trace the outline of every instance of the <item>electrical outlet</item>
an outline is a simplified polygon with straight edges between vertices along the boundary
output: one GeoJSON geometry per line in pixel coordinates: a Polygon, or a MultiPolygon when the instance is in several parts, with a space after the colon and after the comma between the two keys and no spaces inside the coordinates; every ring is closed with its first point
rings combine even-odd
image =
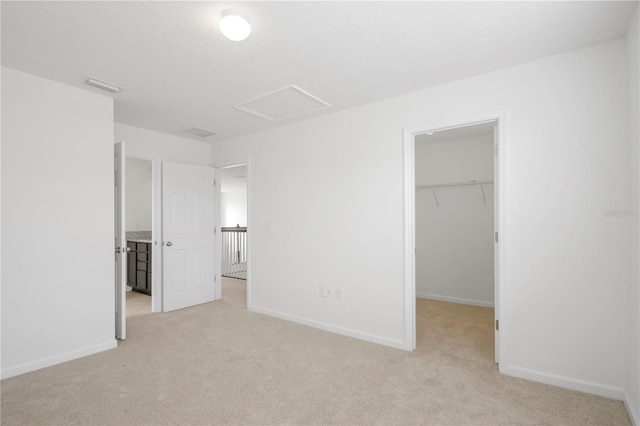
{"type": "Polygon", "coordinates": [[[329,287],[326,287],[326,297],[331,298],[333,297],[333,289],[329,287]]]}
{"type": "Polygon", "coordinates": [[[338,300],[342,300],[343,298],[343,292],[342,288],[335,288],[335,299],[338,300]]]}

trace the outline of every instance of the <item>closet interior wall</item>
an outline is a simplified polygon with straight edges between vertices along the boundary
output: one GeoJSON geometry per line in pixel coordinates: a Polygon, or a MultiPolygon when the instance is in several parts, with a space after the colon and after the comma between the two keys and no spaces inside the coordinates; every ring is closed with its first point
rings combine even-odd
{"type": "Polygon", "coordinates": [[[494,229],[493,134],[492,124],[451,130],[416,136],[415,142],[416,198],[416,293],[418,297],[484,306],[494,306],[494,259],[493,236],[494,229]]]}

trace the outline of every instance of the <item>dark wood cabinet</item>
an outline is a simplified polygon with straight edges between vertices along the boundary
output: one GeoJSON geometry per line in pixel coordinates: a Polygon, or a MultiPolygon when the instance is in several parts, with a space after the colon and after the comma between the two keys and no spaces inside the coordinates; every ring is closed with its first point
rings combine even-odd
{"type": "Polygon", "coordinates": [[[127,241],[127,246],[128,250],[127,255],[127,285],[134,288],[136,283],[136,243],[127,241]]]}
{"type": "Polygon", "coordinates": [[[150,242],[127,241],[127,246],[130,250],[128,253],[128,273],[127,284],[134,290],[146,294],[151,295],[151,253],[152,247],[150,242]]]}

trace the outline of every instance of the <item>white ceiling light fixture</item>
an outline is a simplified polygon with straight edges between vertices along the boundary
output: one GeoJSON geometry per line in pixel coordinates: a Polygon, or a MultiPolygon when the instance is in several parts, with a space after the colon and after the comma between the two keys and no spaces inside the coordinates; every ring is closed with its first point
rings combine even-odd
{"type": "Polygon", "coordinates": [[[122,89],[114,84],[106,82],[96,79],[92,77],[89,77],[85,82],[85,84],[104,90],[113,93],[119,93],[122,89]]]}
{"type": "Polygon", "coordinates": [[[233,9],[225,9],[221,15],[221,19],[219,23],[219,27],[224,36],[233,41],[243,41],[251,34],[251,27],[247,17],[233,9]]]}

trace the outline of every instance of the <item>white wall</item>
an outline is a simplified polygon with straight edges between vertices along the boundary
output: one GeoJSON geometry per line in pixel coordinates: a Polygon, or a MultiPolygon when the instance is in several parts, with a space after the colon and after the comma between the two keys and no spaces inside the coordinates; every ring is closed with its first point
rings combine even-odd
{"type": "Polygon", "coordinates": [[[226,227],[234,227],[238,225],[242,227],[247,227],[247,195],[246,191],[236,190],[234,191],[225,192],[221,194],[221,226],[226,227]]]}
{"type": "Polygon", "coordinates": [[[623,39],[474,77],[404,96],[283,126],[213,145],[213,163],[221,165],[251,161],[250,309],[397,347],[404,347],[403,200],[403,128],[434,128],[455,122],[470,121],[496,111],[504,113],[505,187],[506,192],[504,250],[504,317],[507,321],[500,326],[506,349],[501,353],[501,372],[617,397],[623,396],[629,318],[627,297],[630,277],[630,221],[607,217],[605,211],[628,205],[630,190],[626,47],[623,39]],[[319,284],[343,288],[344,301],[331,300],[317,296],[319,284]]]}
{"type": "Polygon", "coordinates": [[[640,98],[640,33],[639,29],[640,7],[637,7],[627,37],[627,46],[629,71],[631,140],[632,151],[630,158],[632,172],[631,177],[632,187],[630,208],[632,213],[629,218],[632,224],[632,243],[631,247],[632,267],[632,275],[630,285],[630,292],[628,300],[630,313],[627,384],[626,402],[628,410],[636,425],[640,424],[640,247],[640,231],[638,213],[640,206],[640,112],[639,104],[640,98]]]}
{"type": "MultiPolygon", "coordinates": [[[[494,249],[493,184],[481,186],[451,187],[428,189],[417,189],[415,197],[416,209],[416,295],[420,297],[485,306],[494,306],[494,249]],[[485,195],[483,200],[482,189],[485,195]]],[[[493,134],[442,141],[435,139],[443,133],[416,136],[415,155],[416,186],[424,185],[480,181],[493,182],[493,134]]]]}
{"type": "Polygon", "coordinates": [[[136,127],[119,123],[115,123],[115,142],[125,141],[127,157],[131,157],[149,160],[162,160],[174,162],[198,165],[209,165],[211,151],[210,144],[206,142],[202,142],[167,134],[136,127]]]}
{"type": "Polygon", "coordinates": [[[111,98],[8,69],[3,67],[2,75],[2,377],[8,377],[114,347],[114,280],[113,117],[113,102],[111,98]]]}
{"type": "Polygon", "coordinates": [[[126,231],[150,231],[152,227],[152,165],[151,161],[127,157],[126,160],[126,231]]]}

